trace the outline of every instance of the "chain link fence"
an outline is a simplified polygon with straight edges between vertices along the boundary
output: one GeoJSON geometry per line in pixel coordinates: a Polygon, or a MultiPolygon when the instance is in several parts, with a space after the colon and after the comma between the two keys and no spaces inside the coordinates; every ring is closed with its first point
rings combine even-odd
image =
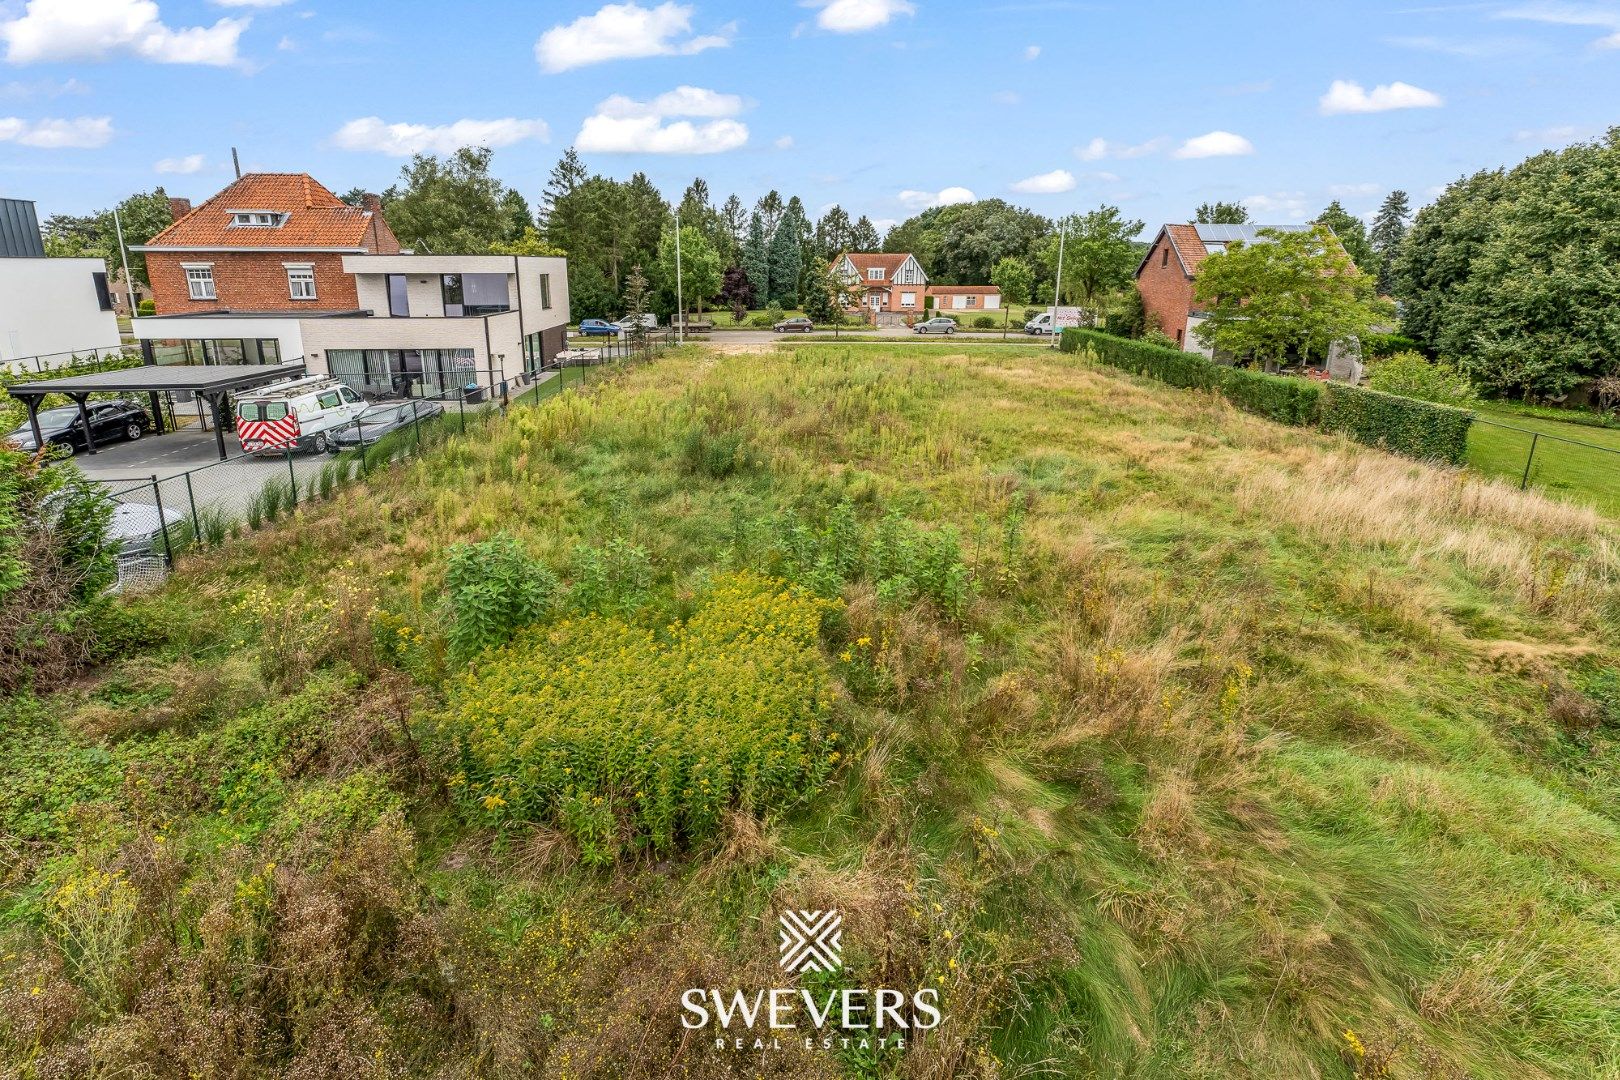
{"type": "Polygon", "coordinates": [[[309,503],[326,500],[400,461],[431,451],[453,436],[494,423],[510,409],[534,406],[569,389],[586,387],[629,363],[650,359],[675,342],[671,335],[648,335],[647,340],[565,351],[538,370],[491,387],[491,393],[434,400],[417,398],[378,402],[360,416],[322,431],[327,453],[285,448],[268,453],[240,454],[215,463],[171,474],[101,478],[96,481],[115,504],[112,539],[119,547],[119,589],[136,590],[157,585],[187,552],[208,548],[267,525],[309,503]]]}

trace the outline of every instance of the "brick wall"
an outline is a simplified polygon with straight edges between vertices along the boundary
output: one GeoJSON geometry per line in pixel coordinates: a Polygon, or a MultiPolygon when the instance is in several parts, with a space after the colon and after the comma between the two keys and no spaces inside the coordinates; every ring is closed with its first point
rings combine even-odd
{"type": "Polygon", "coordinates": [[[1156,319],[1162,332],[1180,344],[1184,343],[1189,313],[1193,303],[1193,283],[1186,275],[1166,235],[1160,235],[1137,280],[1150,327],[1156,319]],[[1168,250],[1168,262],[1164,257],[1168,250]]]}
{"type": "Polygon", "coordinates": [[[351,310],[359,307],[355,279],[344,272],[340,253],[256,252],[152,252],[145,255],[158,315],[168,315],[217,310],[250,311],[312,311],[351,310]],[[213,301],[190,300],[184,263],[212,263],[216,297],[213,301]],[[313,266],[316,283],[316,299],[294,301],[290,297],[285,263],[308,263],[313,266]]]}

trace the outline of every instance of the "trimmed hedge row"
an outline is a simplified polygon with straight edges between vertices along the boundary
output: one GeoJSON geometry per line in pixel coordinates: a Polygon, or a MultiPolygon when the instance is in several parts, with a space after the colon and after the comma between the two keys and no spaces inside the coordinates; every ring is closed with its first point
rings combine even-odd
{"type": "Polygon", "coordinates": [[[1464,410],[1345,385],[1279,376],[1218,364],[1200,355],[1078,328],[1063,329],[1059,348],[1072,354],[1087,345],[1103,363],[1179,387],[1215,391],[1247,411],[1293,426],[1320,426],[1323,430],[1342,433],[1364,443],[1418,458],[1460,465],[1466,457],[1466,437],[1474,415],[1464,410]]]}
{"type": "Polygon", "coordinates": [[[1459,465],[1466,461],[1467,435],[1475,414],[1462,409],[1348,385],[1328,383],[1322,405],[1321,426],[1324,431],[1343,433],[1358,441],[1417,458],[1459,465]]]}

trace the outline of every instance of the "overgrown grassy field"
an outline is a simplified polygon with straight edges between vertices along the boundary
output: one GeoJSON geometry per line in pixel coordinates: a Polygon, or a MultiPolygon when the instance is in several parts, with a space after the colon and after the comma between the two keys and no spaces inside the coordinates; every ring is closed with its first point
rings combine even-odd
{"type": "Polygon", "coordinates": [[[1582,1077],[1620,1072],[1620,674],[1615,667],[1620,568],[1614,524],[1593,511],[1253,418],[1213,398],[1138,381],[1053,350],[809,345],[731,356],[694,346],[536,406],[185,565],[162,593],[131,603],[128,658],[53,696],[12,698],[0,718],[0,1046],[9,1076],[1114,1077],[1582,1077]],[[776,914],[831,906],[845,914],[844,970],[817,986],[938,987],[946,1020],[903,1051],[723,1051],[679,1026],[681,988],[777,986],[776,914]],[[478,649],[514,619],[535,623],[502,648],[478,649]]]}

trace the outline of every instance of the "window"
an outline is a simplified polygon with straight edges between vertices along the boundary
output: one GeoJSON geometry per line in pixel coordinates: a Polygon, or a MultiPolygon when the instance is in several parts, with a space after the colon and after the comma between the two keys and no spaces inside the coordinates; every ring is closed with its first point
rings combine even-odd
{"type": "Polygon", "coordinates": [[[500,313],[510,310],[507,274],[496,274],[475,273],[471,274],[442,274],[442,288],[445,317],[478,316],[500,313]]]}
{"type": "Polygon", "coordinates": [[[1179,348],[1184,344],[1184,329],[1178,329],[1176,333],[1176,343],[1179,348]]]}
{"type": "Polygon", "coordinates": [[[386,276],[389,307],[389,313],[391,317],[410,317],[408,297],[407,280],[404,274],[390,274],[386,276]]]}
{"type": "Polygon", "coordinates": [[[340,396],[335,390],[318,395],[317,402],[320,408],[324,410],[337,408],[340,403],[340,396]]]}
{"type": "Polygon", "coordinates": [[[313,266],[288,264],[286,268],[290,298],[295,300],[304,299],[317,299],[313,266]]]}
{"type": "Polygon", "coordinates": [[[1167,266],[1170,252],[1167,245],[1165,248],[1161,249],[1161,266],[1167,266]]]}
{"type": "Polygon", "coordinates": [[[115,310],[108,282],[108,275],[104,272],[93,272],[92,276],[100,310],[105,311],[115,310]]]}
{"type": "Polygon", "coordinates": [[[551,309],[550,280],[550,274],[542,274],[539,277],[540,287],[541,309],[551,309]]]}
{"type": "Polygon", "coordinates": [[[872,267],[867,270],[868,280],[876,281],[880,281],[884,280],[885,272],[884,268],[880,267],[872,267]]]}
{"type": "Polygon", "coordinates": [[[279,226],[283,220],[283,215],[277,212],[261,211],[232,211],[232,227],[255,227],[266,228],[279,226]]]}
{"type": "Polygon", "coordinates": [[[977,307],[978,297],[973,295],[968,295],[965,299],[965,306],[969,308],[977,307]]]}
{"type": "Polygon", "coordinates": [[[216,300],[215,284],[211,264],[207,265],[185,265],[189,297],[193,300],[216,300]]]}
{"type": "Polygon", "coordinates": [[[915,307],[915,292],[902,292],[901,297],[901,305],[905,307],[915,307]]]}

